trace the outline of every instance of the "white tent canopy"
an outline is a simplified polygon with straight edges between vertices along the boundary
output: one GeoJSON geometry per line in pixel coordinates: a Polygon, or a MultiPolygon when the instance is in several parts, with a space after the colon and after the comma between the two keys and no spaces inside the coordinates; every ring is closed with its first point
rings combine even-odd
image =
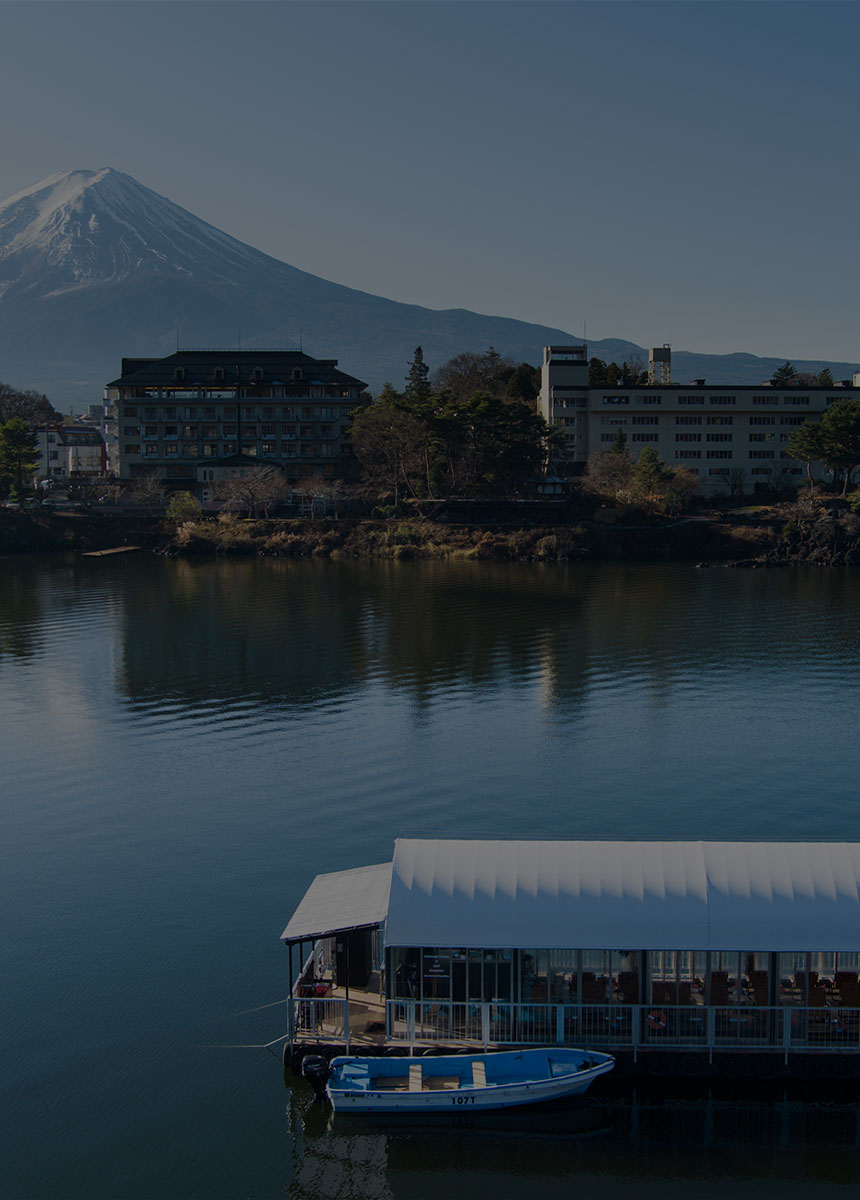
{"type": "Polygon", "coordinates": [[[391,862],[316,876],[281,936],[286,941],[310,940],[346,931],[378,925],[386,919],[392,868],[391,862]]]}
{"type": "Polygon", "coordinates": [[[499,948],[662,949],[796,951],[860,951],[860,843],[545,841],[477,841],[400,839],[395,843],[385,940],[388,946],[499,948]]]}

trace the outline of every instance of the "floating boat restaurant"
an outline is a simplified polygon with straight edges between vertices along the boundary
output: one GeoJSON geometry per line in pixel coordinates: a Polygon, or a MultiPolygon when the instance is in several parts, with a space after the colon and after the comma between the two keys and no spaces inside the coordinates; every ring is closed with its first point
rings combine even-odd
{"type": "Polygon", "coordinates": [[[715,1054],[749,1052],[789,1062],[791,1055],[857,1056],[850,1070],[860,1070],[860,843],[549,841],[398,839],[392,862],[316,876],[282,935],[290,953],[289,1044],[325,1042],[332,1045],[489,1048],[555,1044],[631,1053],[633,1061],[657,1051],[682,1052],[713,1064],[715,1054]]]}

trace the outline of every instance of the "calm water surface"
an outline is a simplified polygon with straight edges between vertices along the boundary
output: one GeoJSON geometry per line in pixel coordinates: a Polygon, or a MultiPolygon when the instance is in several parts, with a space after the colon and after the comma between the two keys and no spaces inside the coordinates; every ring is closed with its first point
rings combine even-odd
{"type": "Polygon", "coordinates": [[[667,566],[511,567],[473,563],[161,562],[0,559],[0,752],[2,756],[0,1007],[2,1126],[0,1197],[257,1197],[618,1196],[809,1196],[826,1190],[855,1195],[860,1184],[860,1109],[851,1093],[826,1104],[799,1096],[629,1094],[544,1116],[512,1114],[457,1128],[334,1126],[301,1085],[285,1090],[278,1062],[256,1046],[281,1033],[287,978],[287,956],[277,937],[314,873],[385,860],[398,833],[473,836],[859,839],[860,573],[801,570],[746,572],[667,566]]]}

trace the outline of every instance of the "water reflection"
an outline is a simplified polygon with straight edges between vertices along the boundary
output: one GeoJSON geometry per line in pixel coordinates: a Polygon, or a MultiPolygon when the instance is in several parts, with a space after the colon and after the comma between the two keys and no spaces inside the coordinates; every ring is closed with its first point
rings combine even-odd
{"type": "Polygon", "coordinates": [[[784,1092],[757,1099],[714,1091],[687,1097],[633,1088],[625,1098],[584,1100],[560,1107],[530,1109],[421,1122],[332,1117],[326,1109],[310,1101],[300,1084],[286,1112],[294,1149],[288,1196],[316,1200],[326,1195],[364,1198],[457,1195],[523,1196],[524,1192],[551,1197],[577,1195],[664,1197],[739,1194],[766,1197],[811,1194],[811,1188],[855,1190],[860,1182],[860,1108],[857,1098],[812,1102],[784,1092]]]}
{"type": "Polygon", "coordinates": [[[418,707],[455,686],[479,693],[503,681],[512,686],[539,683],[546,708],[575,709],[590,691],[642,679],[656,702],[682,681],[758,666],[765,672],[804,670],[815,676],[823,646],[837,644],[848,668],[857,665],[860,649],[856,612],[859,582],[844,572],[789,572],[753,573],[640,566],[587,566],[557,567],[460,563],[229,562],[144,564],[123,594],[121,691],[138,705],[168,699],[192,706],[215,700],[291,707],[338,699],[376,681],[407,691],[418,707]]]}

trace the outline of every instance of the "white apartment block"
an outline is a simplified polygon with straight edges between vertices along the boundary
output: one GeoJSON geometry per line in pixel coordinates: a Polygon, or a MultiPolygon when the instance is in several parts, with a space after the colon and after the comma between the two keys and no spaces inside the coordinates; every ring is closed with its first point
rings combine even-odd
{"type": "Polygon", "coordinates": [[[98,429],[75,425],[55,424],[37,427],[35,431],[40,459],[36,474],[37,479],[48,479],[60,483],[102,478],[106,470],[106,450],[103,436],[98,429]]]}
{"type": "MultiPolygon", "coordinates": [[[[846,396],[846,385],[779,390],[768,385],[707,385],[703,379],[681,385],[664,382],[669,376],[667,347],[651,353],[648,385],[590,387],[587,345],[544,347],[539,410],[549,424],[561,430],[563,441],[553,468],[561,474],[578,474],[593,451],[609,448],[621,430],[634,457],[646,446],[651,446],[670,467],[684,466],[699,476],[702,494],[726,493],[738,470],[744,472],[744,491],[753,492],[756,482],[778,487],[781,482],[796,481],[805,474],[805,464],[788,456],[787,443],[793,428],[810,419],[817,419],[833,402],[846,396]]],[[[824,464],[812,464],[813,475],[824,476],[824,464]]]]}

